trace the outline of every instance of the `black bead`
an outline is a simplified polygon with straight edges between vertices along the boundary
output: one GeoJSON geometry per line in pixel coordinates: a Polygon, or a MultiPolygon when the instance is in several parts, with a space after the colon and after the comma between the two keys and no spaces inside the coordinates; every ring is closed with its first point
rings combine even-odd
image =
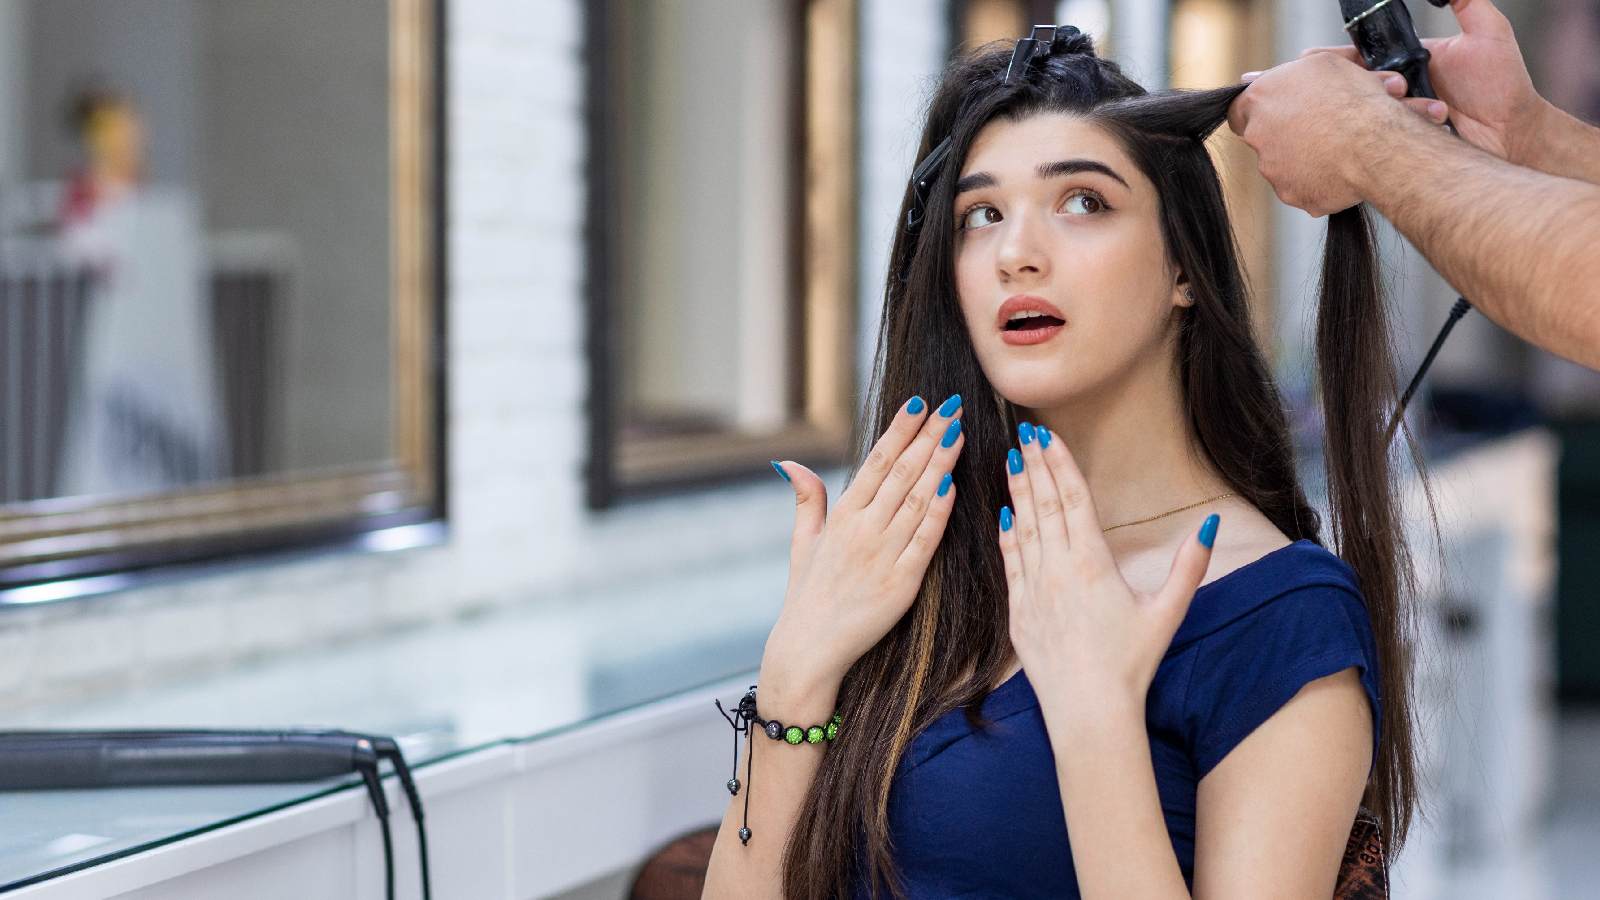
{"type": "Polygon", "coordinates": [[[766,725],[765,730],[768,737],[775,740],[779,739],[783,736],[784,726],[776,720],[769,720],[766,725]]]}
{"type": "Polygon", "coordinates": [[[738,833],[742,844],[747,845],[751,835],[751,830],[747,827],[742,827],[738,833]]]}
{"type": "Polygon", "coordinates": [[[740,785],[738,778],[731,778],[726,784],[727,787],[732,795],[737,795],[740,785]]]}

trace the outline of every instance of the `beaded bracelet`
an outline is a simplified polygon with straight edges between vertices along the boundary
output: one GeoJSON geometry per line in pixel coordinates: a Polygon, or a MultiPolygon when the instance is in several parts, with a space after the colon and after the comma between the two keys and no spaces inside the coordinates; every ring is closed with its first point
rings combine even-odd
{"type": "Polygon", "coordinates": [[[741,784],[737,777],[737,742],[741,731],[747,735],[747,765],[744,822],[738,833],[742,844],[747,845],[752,833],[748,825],[748,810],[750,793],[752,756],[749,744],[753,721],[770,739],[794,745],[805,743],[816,745],[835,740],[842,722],[841,716],[836,712],[828,723],[804,728],[795,725],[785,726],[777,720],[762,719],[756,711],[756,686],[752,685],[740,701],[733,717],[723,708],[719,700],[714,701],[718,709],[733,728],[734,736],[733,775],[726,784],[731,795],[738,795],[741,784]]]}

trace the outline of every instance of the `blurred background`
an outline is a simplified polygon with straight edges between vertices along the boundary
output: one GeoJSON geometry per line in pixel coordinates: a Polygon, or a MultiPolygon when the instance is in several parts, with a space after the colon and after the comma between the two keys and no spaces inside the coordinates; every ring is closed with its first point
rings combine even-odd
{"type": "MultiPolygon", "coordinates": [[[[1075,24],[1146,87],[1212,87],[1344,38],[1335,0],[273,0],[0,0],[0,728],[342,726],[398,736],[429,798],[435,886],[442,897],[626,897],[643,861],[668,840],[719,820],[726,801],[727,727],[710,700],[734,701],[752,679],[784,592],[793,497],[767,460],[797,459],[840,490],[869,369],[890,242],[933,79],[950,55],[1048,23],[1075,24]]],[[[1428,456],[1443,537],[1436,556],[1419,482],[1406,475],[1422,593],[1416,640],[1425,816],[1395,868],[1395,897],[1592,897],[1600,866],[1600,376],[1535,350],[1470,314],[1447,343],[1410,415],[1428,456]]],[[[0,793],[0,887],[31,896],[381,896],[371,815],[318,813],[337,793],[320,784],[0,793]]],[[[1307,479],[1317,484],[1322,443],[1310,365],[1312,303],[1324,223],[1277,203],[1248,149],[1225,130],[1212,139],[1255,292],[1255,319],[1289,402],[1307,479]]],[[[1591,0],[1500,0],[1543,96],[1591,124],[1600,118],[1600,8],[1591,0]]],[[[1413,371],[1456,296],[1401,237],[1382,236],[1404,374],[1413,371]]],[[[1409,0],[1422,36],[1455,34],[1452,13],[1409,0]]]]}

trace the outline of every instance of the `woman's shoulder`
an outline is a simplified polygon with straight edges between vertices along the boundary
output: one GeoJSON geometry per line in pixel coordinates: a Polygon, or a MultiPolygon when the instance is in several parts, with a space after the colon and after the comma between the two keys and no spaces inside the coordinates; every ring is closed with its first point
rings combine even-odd
{"type": "Polygon", "coordinates": [[[1352,569],[1334,553],[1312,540],[1294,540],[1200,588],[1168,654],[1174,688],[1162,696],[1154,714],[1187,736],[1198,777],[1203,777],[1251,732],[1291,700],[1309,682],[1354,667],[1373,714],[1373,735],[1381,730],[1380,663],[1373,628],[1352,569]]]}
{"type": "Polygon", "coordinates": [[[1298,608],[1307,603],[1314,618],[1319,613],[1346,618],[1353,615],[1365,619],[1366,614],[1355,573],[1343,559],[1314,540],[1304,539],[1287,542],[1200,585],[1174,638],[1169,654],[1249,619],[1272,612],[1280,602],[1298,608]]]}
{"type": "Polygon", "coordinates": [[[1276,540],[1259,541],[1233,550],[1230,561],[1226,561],[1219,567],[1214,557],[1211,572],[1222,571],[1210,580],[1202,583],[1200,591],[1215,587],[1237,591],[1244,585],[1295,587],[1322,584],[1357,590],[1358,583],[1354,572],[1344,560],[1316,540],[1306,538],[1291,540],[1279,534],[1276,540]]]}

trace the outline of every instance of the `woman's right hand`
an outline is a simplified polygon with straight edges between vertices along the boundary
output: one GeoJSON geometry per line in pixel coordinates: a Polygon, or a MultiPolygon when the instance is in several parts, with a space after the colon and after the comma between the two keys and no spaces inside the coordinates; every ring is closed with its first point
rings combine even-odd
{"type": "Polygon", "coordinates": [[[963,445],[960,395],[954,395],[930,412],[919,396],[904,404],[828,515],[826,490],[820,478],[806,467],[788,460],[779,464],[795,490],[797,503],[788,586],[781,614],[767,642],[762,668],[764,678],[776,671],[789,680],[812,683],[835,682],[903,617],[917,595],[929,562],[944,533],[956,494],[950,476],[963,445]]]}

